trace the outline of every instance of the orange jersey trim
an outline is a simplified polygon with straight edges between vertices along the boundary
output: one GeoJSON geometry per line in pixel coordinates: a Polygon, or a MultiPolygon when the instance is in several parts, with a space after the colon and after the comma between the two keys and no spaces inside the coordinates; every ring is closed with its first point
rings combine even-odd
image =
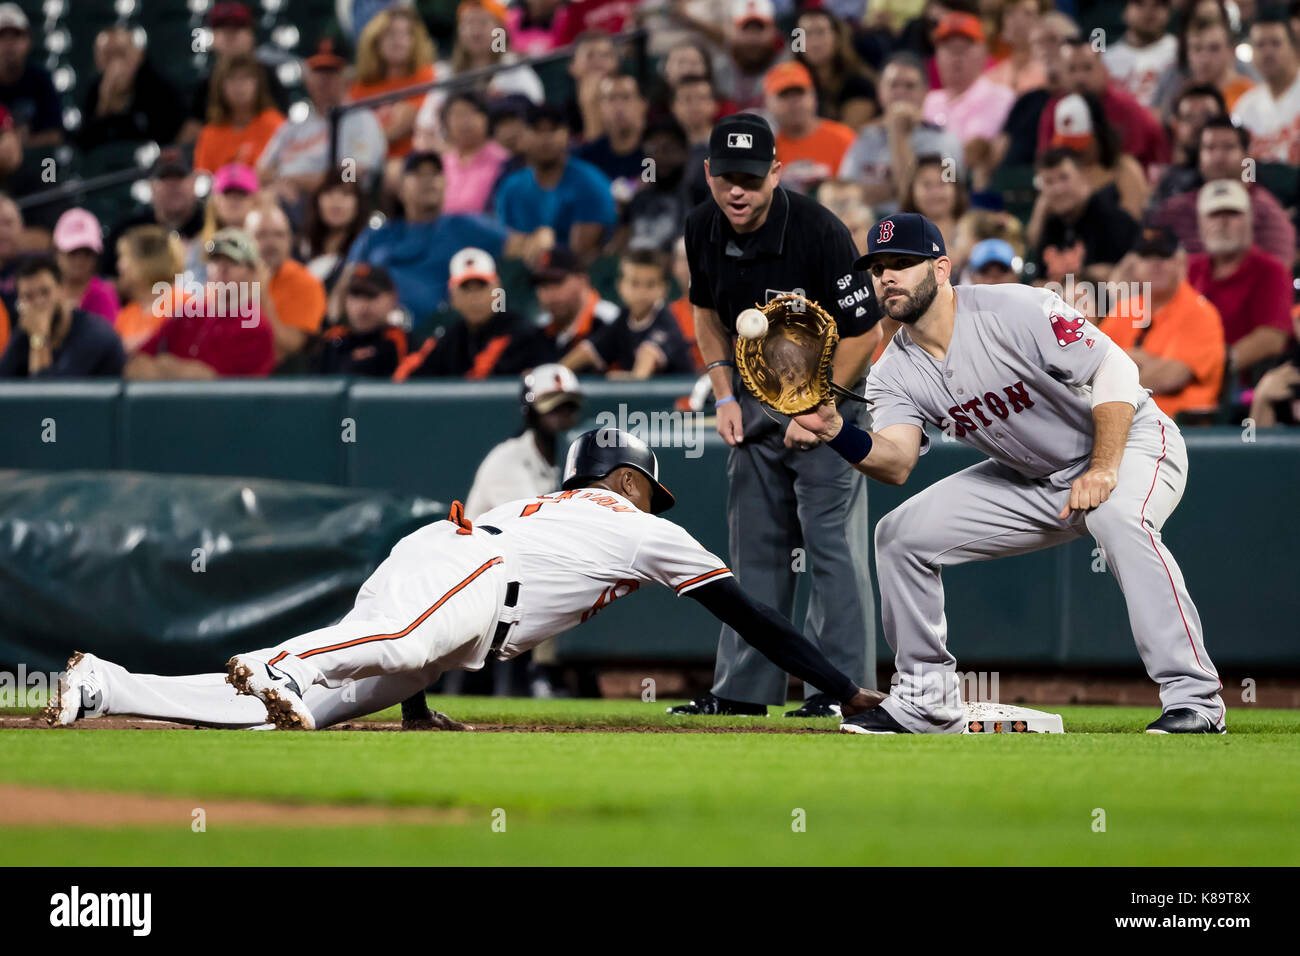
{"type": "Polygon", "coordinates": [[[509,345],[511,340],[509,335],[494,337],[475,357],[472,367],[466,374],[466,379],[477,380],[490,376],[501,356],[509,345]]]}
{"type": "Polygon", "coordinates": [[[413,372],[421,366],[436,346],[436,339],[431,336],[422,344],[421,348],[402,359],[392,377],[392,382],[402,382],[407,380],[413,372]]]}
{"type": "Polygon", "coordinates": [[[724,575],[729,575],[732,573],[729,568],[723,567],[697,576],[686,581],[679,585],[675,589],[675,593],[679,595],[688,589],[696,585],[704,583],[714,578],[724,575]]]}
{"type": "Polygon", "coordinates": [[[498,556],[486,562],[445,594],[404,629],[393,633],[373,635],[310,650],[296,655],[301,660],[323,653],[345,649],[372,642],[398,639],[409,634],[449,600],[492,567],[504,563],[504,559],[498,556]]]}

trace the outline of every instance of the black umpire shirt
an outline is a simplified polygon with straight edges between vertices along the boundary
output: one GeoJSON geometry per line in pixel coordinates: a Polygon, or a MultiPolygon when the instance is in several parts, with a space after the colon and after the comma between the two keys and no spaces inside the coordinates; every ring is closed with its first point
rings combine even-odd
{"type": "Polygon", "coordinates": [[[712,198],[697,206],[686,219],[685,240],[690,272],[689,300],[693,306],[715,310],[724,328],[734,337],[736,316],[746,308],[761,306],[781,294],[797,292],[825,309],[835,319],[840,337],[853,337],[869,331],[881,317],[867,272],[854,272],[853,263],[860,256],[849,231],[834,215],[811,198],[776,187],[766,221],[756,232],[737,234],[712,198]]]}

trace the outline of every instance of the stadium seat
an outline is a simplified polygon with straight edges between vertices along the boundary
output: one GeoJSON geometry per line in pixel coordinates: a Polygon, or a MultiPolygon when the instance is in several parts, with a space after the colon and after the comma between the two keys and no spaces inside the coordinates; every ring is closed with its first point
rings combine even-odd
{"type": "Polygon", "coordinates": [[[1256,168],[1256,181],[1276,197],[1281,205],[1288,210],[1293,210],[1300,195],[1300,171],[1294,166],[1285,163],[1267,162],[1259,162],[1256,168]]]}
{"type": "Polygon", "coordinates": [[[1012,166],[1003,165],[993,172],[986,191],[1002,195],[1004,208],[1023,223],[1027,223],[1032,213],[1037,194],[1034,184],[1035,170],[1032,165],[1012,166]]]}

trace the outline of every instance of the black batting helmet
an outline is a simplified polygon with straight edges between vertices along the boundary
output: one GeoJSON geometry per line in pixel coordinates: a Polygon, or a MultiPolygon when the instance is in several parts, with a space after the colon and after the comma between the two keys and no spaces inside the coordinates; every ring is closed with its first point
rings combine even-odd
{"type": "Polygon", "coordinates": [[[582,487],[591,481],[604,478],[619,467],[631,467],[645,475],[652,482],[651,514],[659,514],[671,508],[675,502],[671,493],[660,483],[656,456],[646,443],[632,434],[615,428],[605,427],[586,432],[572,443],[567,454],[563,475],[562,489],[567,490],[582,487]]]}

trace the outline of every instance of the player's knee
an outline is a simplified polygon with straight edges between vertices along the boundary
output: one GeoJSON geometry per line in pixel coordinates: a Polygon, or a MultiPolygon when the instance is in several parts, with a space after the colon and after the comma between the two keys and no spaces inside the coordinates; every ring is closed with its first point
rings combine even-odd
{"type": "Polygon", "coordinates": [[[1085,514],[1085,524],[1090,534],[1104,547],[1107,539],[1115,539],[1145,534],[1141,512],[1133,507],[1131,502],[1119,502],[1111,499],[1085,514]]]}
{"type": "Polygon", "coordinates": [[[881,518],[876,527],[874,541],[878,562],[878,566],[882,558],[899,557],[914,550],[915,524],[908,519],[909,509],[904,505],[891,511],[881,518]]]}

